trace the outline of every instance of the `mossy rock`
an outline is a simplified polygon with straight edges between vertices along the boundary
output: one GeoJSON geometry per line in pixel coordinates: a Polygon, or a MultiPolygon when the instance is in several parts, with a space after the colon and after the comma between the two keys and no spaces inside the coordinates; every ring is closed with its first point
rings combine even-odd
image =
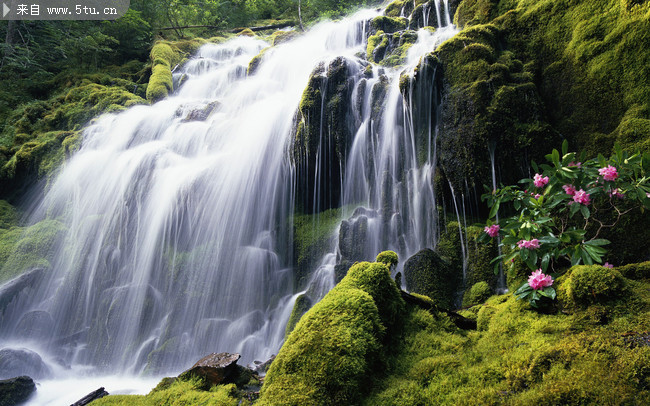
{"type": "Polygon", "coordinates": [[[398,255],[393,251],[384,251],[377,255],[376,262],[382,263],[386,265],[391,269],[392,267],[396,266],[399,261],[398,255]]]}
{"type": "Polygon", "coordinates": [[[378,364],[378,357],[385,328],[381,324],[377,307],[372,297],[361,289],[336,287],[302,317],[271,365],[260,393],[259,405],[295,405],[318,404],[333,405],[359,403],[362,393],[363,383],[371,372],[378,364]]]}
{"type": "Polygon", "coordinates": [[[564,275],[558,279],[559,286],[558,293],[558,297],[563,304],[568,307],[585,307],[593,304],[606,303],[619,298],[626,293],[627,287],[625,280],[618,271],[598,265],[579,265],[573,267],[564,275]]]}
{"type": "Polygon", "coordinates": [[[645,262],[629,264],[622,266],[614,268],[622,274],[625,278],[639,280],[646,279],[650,279],[650,261],[645,261],[645,262]]]}
{"type": "Polygon", "coordinates": [[[370,25],[372,30],[376,32],[381,31],[385,33],[394,33],[398,31],[401,31],[407,28],[408,22],[407,18],[400,17],[378,16],[372,20],[370,25]]]}
{"type": "Polygon", "coordinates": [[[247,70],[247,74],[249,75],[253,75],[258,69],[266,53],[272,47],[269,47],[262,49],[249,63],[247,70]]]}
{"type": "Polygon", "coordinates": [[[380,352],[387,337],[397,334],[405,309],[405,305],[384,263],[366,263],[354,265],[342,281],[302,317],[273,362],[266,376],[258,405],[292,405],[321,404],[325,405],[358,404],[370,388],[372,371],[381,366],[380,352]]]}
{"type": "Polygon", "coordinates": [[[6,229],[16,225],[18,218],[18,213],[16,209],[10,204],[4,200],[0,200],[0,229],[6,229]]]}
{"type": "Polygon", "coordinates": [[[404,278],[406,283],[406,287],[409,291],[425,295],[433,299],[436,304],[444,308],[453,308],[454,304],[455,292],[457,292],[459,276],[450,265],[431,249],[423,249],[408,259],[404,266],[404,278]]]}
{"type": "Polygon", "coordinates": [[[470,289],[466,290],[464,294],[462,303],[463,307],[474,306],[482,303],[486,301],[492,294],[492,290],[486,281],[482,281],[474,284],[470,289]]]}

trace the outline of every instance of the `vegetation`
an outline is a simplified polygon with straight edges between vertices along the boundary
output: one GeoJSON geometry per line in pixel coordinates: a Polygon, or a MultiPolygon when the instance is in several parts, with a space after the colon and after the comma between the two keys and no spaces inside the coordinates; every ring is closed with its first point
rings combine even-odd
{"type": "Polygon", "coordinates": [[[213,386],[209,391],[199,389],[202,384],[199,380],[176,380],[170,385],[161,389],[156,388],[146,395],[115,395],[109,396],[93,401],[93,404],[100,406],[169,406],[202,405],[234,406],[241,405],[236,386],[233,384],[213,386]]]}

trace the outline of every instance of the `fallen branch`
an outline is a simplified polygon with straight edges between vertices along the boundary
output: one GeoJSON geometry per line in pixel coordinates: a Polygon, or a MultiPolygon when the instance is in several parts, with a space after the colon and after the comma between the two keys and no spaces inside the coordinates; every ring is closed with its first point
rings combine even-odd
{"type": "MultiPolygon", "coordinates": [[[[290,21],[288,22],[280,23],[271,25],[254,27],[241,27],[228,30],[228,32],[233,33],[238,33],[244,30],[249,29],[254,32],[273,29],[278,29],[288,27],[295,25],[296,22],[290,21]]],[[[180,26],[168,27],[156,28],[160,31],[165,30],[177,30],[200,28],[206,28],[218,30],[222,30],[224,28],[211,25],[187,25],[185,26],[180,26]]]]}
{"type": "Polygon", "coordinates": [[[436,305],[418,297],[410,294],[400,289],[401,295],[405,302],[419,307],[432,313],[435,312],[441,312],[446,314],[457,327],[466,330],[477,330],[477,323],[476,321],[465,317],[453,311],[439,308],[436,305]]]}
{"type": "Polygon", "coordinates": [[[71,405],[69,406],[83,406],[87,405],[95,400],[99,399],[108,395],[108,392],[106,392],[104,387],[100,387],[100,388],[90,393],[83,398],[79,400],[71,405]]]}

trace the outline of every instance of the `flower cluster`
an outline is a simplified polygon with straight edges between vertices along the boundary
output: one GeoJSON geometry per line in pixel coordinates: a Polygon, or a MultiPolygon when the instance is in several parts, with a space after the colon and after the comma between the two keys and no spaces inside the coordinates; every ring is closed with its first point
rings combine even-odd
{"type": "Polygon", "coordinates": [[[493,238],[498,236],[499,234],[500,226],[496,224],[495,225],[487,226],[484,228],[484,232],[489,236],[493,238]]]}
{"type": "Polygon", "coordinates": [[[517,244],[520,249],[523,248],[527,249],[532,250],[538,249],[540,246],[539,240],[537,239],[533,239],[529,241],[521,239],[517,244]]]}
{"type": "Polygon", "coordinates": [[[547,176],[543,176],[539,174],[535,174],[534,179],[534,186],[539,188],[544,186],[548,184],[549,182],[549,177],[547,176]]]}
{"type": "Polygon", "coordinates": [[[618,177],[618,173],[616,167],[609,165],[607,166],[598,170],[600,176],[602,176],[605,181],[615,181],[618,177]]]}
{"type": "Polygon", "coordinates": [[[586,206],[590,204],[591,202],[590,198],[590,194],[586,192],[582,189],[580,189],[573,194],[573,202],[578,203],[586,206]]]}
{"type": "Polygon", "coordinates": [[[534,290],[539,290],[552,285],[554,281],[550,275],[545,275],[540,268],[535,271],[529,276],[528,281],[529,286],[534,290]]]}

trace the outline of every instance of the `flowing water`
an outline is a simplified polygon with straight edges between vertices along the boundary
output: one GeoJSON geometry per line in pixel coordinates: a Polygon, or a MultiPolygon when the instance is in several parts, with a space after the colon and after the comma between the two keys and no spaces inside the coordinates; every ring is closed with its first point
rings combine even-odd
{"type": "MultiPolygon", "coordinates": [[[[247,75],[248,63],[269,44],[257,39],[242,36],[219,45],[206,45],[173,76],[180,88],[174,95],[151,106],[138,106],[117,114],[102,117],[84,132],[82,148],[66,163],[31,216],[30,222],[58,218],[69,230],[56,244],[46,276],[26,294],[11,302],[0,319],[0,348],[29,348],[41,354],[56,376],[83,374],[126,375],[177,373],[208,352],[241,352],[243,363],[268,359],[283,343],[285,326],[298,294],[293,282],[291,222],[297,173],[289,157],[296,110],[314,67],[342,56],[346,59],[357,97],[361,85],[370,90],[381,80],[389,84],[378,115],[373,113],[373,100],[367,96],[355,112],[356,132],[340,181],[343,207],[364,206],[369,214],[368,239],[363,249],[373,258],[380,250],[395,249],[402,259],[424,247],[434,247],[439,234],[434,187],[437,100],[426,101],[428,113],[414,113],[413,103],[422,103],[413,88],[406,99],[398,88],[400,75],[412,75],[421,58],[454,33],[445,1],[435,9],[442,27],[435,32],[419,29],[417,43],[410,48],[405,66],[399,69],[372,67],[372,75],[361,81],[366,64],[358,55],[364,54],[369,20],[380,12],[366,9],[340,22],[319,24],[298,38],[268,50],[255,74],[247,75]],[[428,138],[425,148],[417,147],[415,139],[422,130],[428,138]]],[[[306,289],[316,301],[333,286],[333,269],[338,259],[335,251],[323,258],[306,289]]]]}

